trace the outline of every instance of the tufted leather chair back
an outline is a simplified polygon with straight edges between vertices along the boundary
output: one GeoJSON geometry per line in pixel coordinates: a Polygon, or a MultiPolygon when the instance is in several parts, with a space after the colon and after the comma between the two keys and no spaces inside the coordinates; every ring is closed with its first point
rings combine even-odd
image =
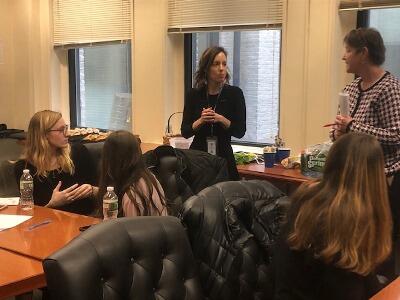
{"type": "Polygon", "coordinates": [[[149,151],[143,155],[143,160],[159,181],[164,191],[167,202],[168,211],[169,215],[178,216],[182,208],[183,202],[194,194],[193,193],[190,187],[182,177],[183,173],[187,171],[186,167],[181,158],[176,155],[175,149],[170,146],[162,145],[151,151],[149,151]]]}
{"type": "Polygon", "coordinates": [[[206,152],[189,149],[175,149],[170,146],[162,145],[151,151],[146,152],[142,157],[146,165],[153,173],[157,178],[161,184],[164,190],[170,215],[179,216],[182,210],[183,203],[191,196],[216,183],[229,180],[229,176],[225,159],[212,155],[206,152]]]}
{"type": "Polygon", "coordinates": [[[64,300],[134,299],[141,300],[151,299],[180,300],[203,299],[201,288],[196,274],[194,260],[187,237],[182,226],[177,218],[171,217],[138,217],[134,218],[122,218],[102,223],[92,227],[73,240],[63,248],[44,260],[43,265],[51,299],[64,300]]]}
{"type": "Polygon", "coordinates": [[[228,300],[267,300],[273,298],[273,280],[270,262],[273,247],[280,232],[281,225],[284,221],[289,204],[288,197],[267,181],[253,180],[255,181],[242,181],[222,182],[207,188],[187,200],[183,206],[182,220],[186,227],[189,238],[195,258],[199,265],[199,275],[204,292],[209,299],[228,300]]]}
{"type": "Polygon", "coordinates": [[[92,159],[91,163],[94,167],[94,177],[97,183],[98,181],[100,176],[101,168],[101,159],[104,142],[97,142],[95,143],[85,143],[83,144],[87,149],[90,155],[91,161],[92,159]]]}
{"type": "Polygon", "coordinates": [[[19,188],[17,183],[15,179],[14,167],[14,163],[10,161],[6,160],[4,161],[0,161],[0,197],[17,197],[20,195],[19,192],[19,188]]]}

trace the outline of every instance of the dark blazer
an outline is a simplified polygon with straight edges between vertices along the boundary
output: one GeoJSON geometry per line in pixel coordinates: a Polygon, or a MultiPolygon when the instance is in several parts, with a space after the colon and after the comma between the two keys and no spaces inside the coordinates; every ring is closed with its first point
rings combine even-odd
{"type": "Polygon", "coordinates": [[[207,151],[207,137],[211,136],[211,124],[204,125],[198,130],[194,131],[192,128],[193,123],[201,116],[202,109],[210,106],[215,107],[215,111],[231,121],[231,127],[225,130],[221,124],[214,124],[213,129],[213,136],[216,136],[218,140],[217,147],[217,155],[226,159],[228,164],[228,168],[231,179],[239,179],[231,145],[231,137],[242,138],[246,131],[246,110],[245,101],[242,90],[237,87],[225,84],[218,98],[206,95],[206,88],[195,89],[191,89],[186,96],[181,129],[182,136],[188,138],[194,135],[194,139],[190,148],[196,150],[207,151]]]}

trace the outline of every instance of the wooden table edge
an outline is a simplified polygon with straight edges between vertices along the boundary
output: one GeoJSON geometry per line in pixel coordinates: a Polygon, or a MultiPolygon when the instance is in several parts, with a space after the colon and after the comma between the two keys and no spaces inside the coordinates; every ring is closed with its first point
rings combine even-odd
{"type": "Polygon", "coordinates": [[[288,181],[301,184],[301,183],[308,182],[313,179],[315,178],[296,178],[289,176],[273,174],[268,174],[261,172],[247,170],[241,169],[238,168],[238,172],[240,176],[247,176],[260,179],[261,178],[266,179],[270,178],[288,181]]]}
{"type": "Polygon", "coordinates": [[[396,300],[400,299],[400,277],[398,277],[390,283],[381,290],[376,294],[370,298],[368,299],[373,300],[384,300],[382,299],[389,300],[396,300]]]}
{"type": "Polygon", "coordinates": [[[0,289],[0,299],[4,299],[29,292],[35,289],[41,288],[46,286],[47,285],[45,276],[44,272],[40,274],[30,277],[25,278],[22,280],[17,282],[13,282],[3,286],[0,289]]]}

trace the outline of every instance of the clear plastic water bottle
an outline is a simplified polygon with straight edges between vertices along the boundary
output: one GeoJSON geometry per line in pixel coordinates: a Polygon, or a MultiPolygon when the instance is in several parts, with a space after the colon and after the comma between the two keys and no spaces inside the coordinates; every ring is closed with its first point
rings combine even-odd
{"type": "Polygon", "coordinates": [[[104,220],[115,219],[117,218],[118,214],[118,198],[114,191],[114,187],[107,187],[107,191],[104,196],[103,199],[103,212],[104,220]]]}
{"type": "Polygon", "coordinates": [[[32,210],[34,205],[33,194],[33,178],[30,173],[29,169],[24,169],[20,179],[20,205],[23,211],[24,210],[32,210]]]}

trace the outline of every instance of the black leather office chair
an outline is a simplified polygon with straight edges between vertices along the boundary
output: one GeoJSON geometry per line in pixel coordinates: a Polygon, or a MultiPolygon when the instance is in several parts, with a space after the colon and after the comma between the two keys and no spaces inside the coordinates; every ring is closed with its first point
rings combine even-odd
{"type": "Polygon", "coordinates": [[[182,204],[191,196],[216,183],[229,180],[227,168],[225,159],[201,151],[189,149],[175,149],[170,146],[162,145],[153,150],[146,152],[143,156],[144,163],[153,173],[158,179],[164,190],[169,210],[169,215],[179,216],[182,209],[182,204]]]}
{"type": "Polygon", "coordinates": [[[51,299],[63,300],[132,299],[163,299],[167,300],[192,299],[203,299],[201,288],[195,269],[195,263],[186,234],[178,219],[171,217],[138,217],[134,218],[123,218],[105,222],[90,228],[60,250],[44,260],[43,264],[51,299]]]}
{"type": "Polygon", "coordinates": [[[18,197],[19,195],[19,188],[17,183],[15,179],[14,168],[14,163],[10,161],[6,160],[2,161],[0,161],[0,197],[18,197]]]}
{"type": "Polygon", "coordinates": [[[101,159],[104,142],[97,142],[95,143],[85,143],[83,144],[87,149],[90,155],[91,161],[90,163],[92,164],[94,168],[93,173],[94,171],[94,177],[97,183],[98,181],[100,176],[101,168],[101,159]]]}
{"type": "Polygon", "coordinates": [[[281,229],[281,225],[285,220],[286,214],[290,201],[287,196],[267,181],[253,180],[255,181],[244,181],[222,182],[207,188],[187,200],[183,205],[182,220],[185,225],[195,258],[199,265],[199,276],[206,298],[213,300],[257,300],[273,298],[273,270],[270,266],[270,261],[273,254],[273,248],[281,229]]]}

